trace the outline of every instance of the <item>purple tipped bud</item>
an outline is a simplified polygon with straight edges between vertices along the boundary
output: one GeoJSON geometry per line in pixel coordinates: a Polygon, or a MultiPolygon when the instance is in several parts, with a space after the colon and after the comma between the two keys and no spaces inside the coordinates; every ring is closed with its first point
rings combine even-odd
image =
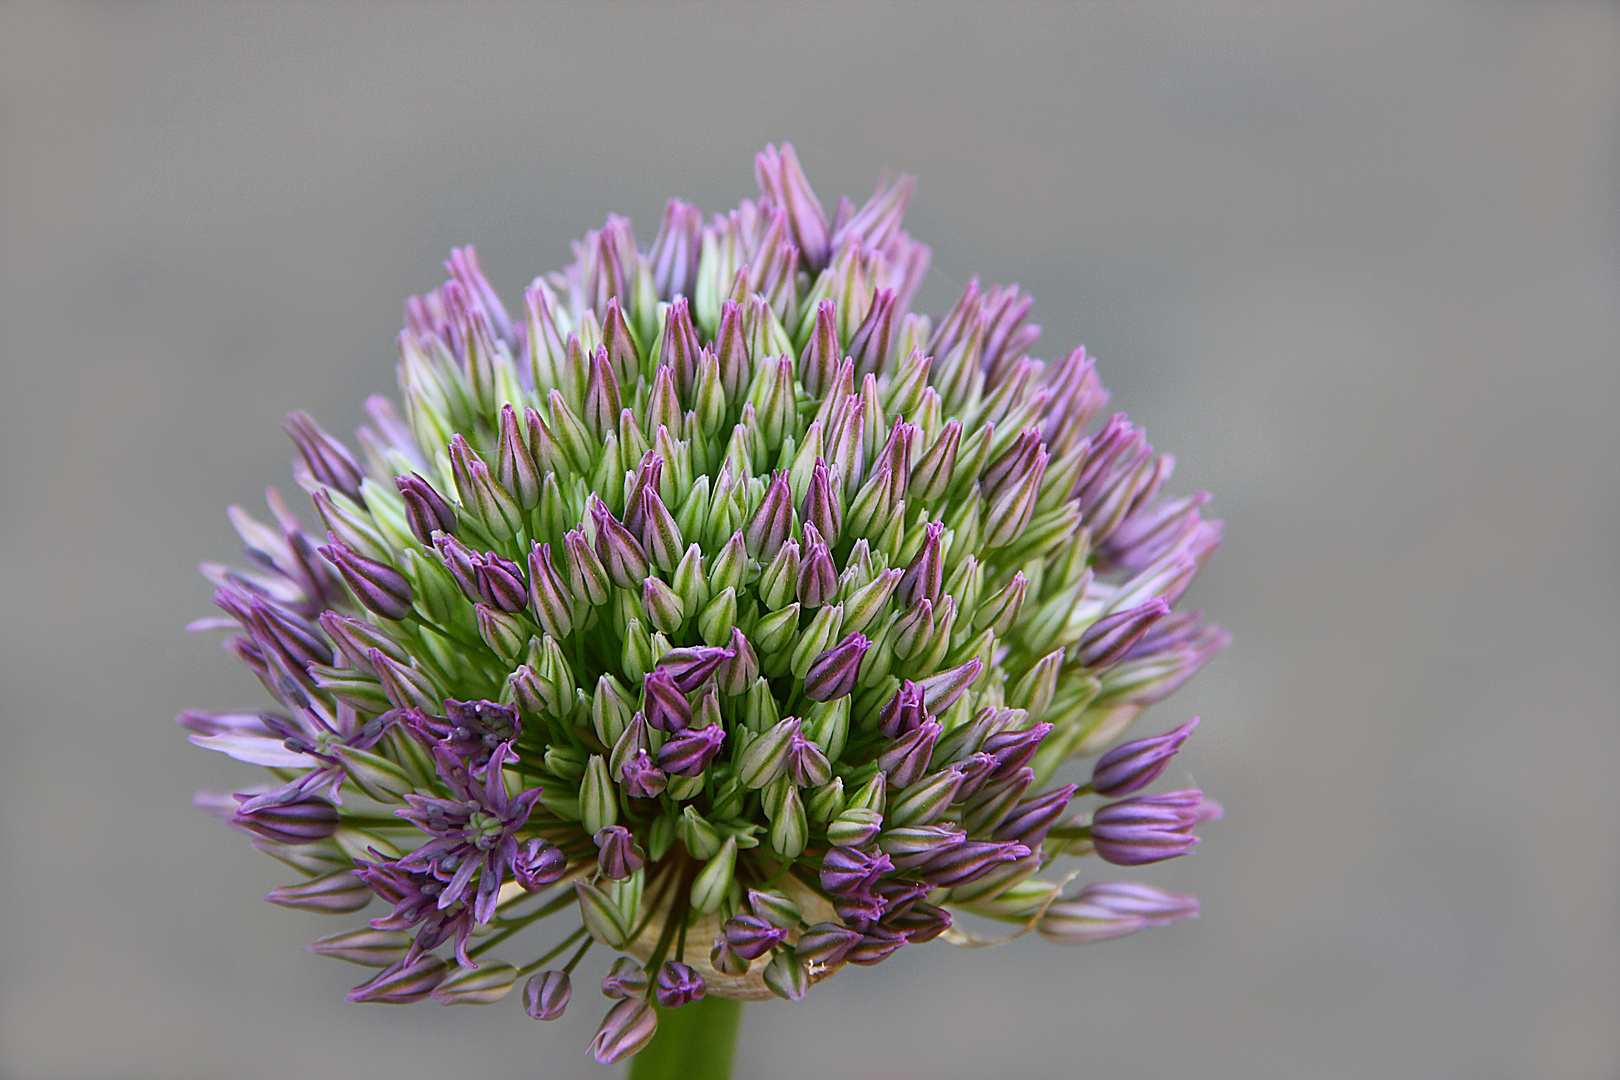
{"type": "Polygon", "coordinates": [[[880,927],[871,927],[862,935],[860,940],[846,954],[845,958],[847,962],[864,966],[870,966],[881,962],[909,942],[904,933],[880,927]]]}
{"type": "Polygon", "coordinates": [[[621,957],[616,959],[602,982],[602,993],[607,997],[620,1000],[639,997],[644,994],[649,984],[648,976],[637,962],[628,957],[621,957]]]}
{"type": "Polygon", "coordinates": [[[661,353],[658,359],[658,364],[672,369],[678,390],[683,400],[691,401],[696,386],[700,359],[701,346],[691,318],[689,301],[683,296],[675,299],[666,311],[661,353]]]}
{"type": "Polygon", "coordinates": [[[406,1003],[423,1000],[446,978],[448,971],[444,961],[435,956],[424,955],[408,965],[400,963],[387,968],[371,980],[348,992],[345,997],[350,1002],[406,1003]]]}
{"type": "MultiPolygon", "coordinates": [[[[801,605],[807,610],[817,608],[835,599],[838,588],[837,572],[827,544],[819,539],[810,546],[800,565],[797,593],[801,605]]],[[[806,523],[806,530],[813,529],[813,525],[806,523]]]]}
{"type": "Polygon", "coordinates": [[[928,717],[922,687],[916,682],[907,679],[891,700],[884,706],[879,715],[879,728],[884,735],[895,738],[917,730],[928,717]]]}
{"type": "Polygon", "coordinates": [[[1077,788],[1071,784],[1017,805],[1000,823],[991,836],[996,841],[1021,843],[1033,850],[1044,840],[1047,832],[1065,811],[1077,788]]]}
{"type": "Polygon", "coordinates": [[[321,484],[339,490],[351,499],[364,505],[360,486],[364,476],[350,453],[341,443],[324,431],[310,415],[302,410],[296,410],[287,414],[284,428],[294,441],[312,477],[321,484]]]}
{"type": "Polygon", "coordinates": [[[552,969],[541,972],[531,977],[525,984],[523,994],[525,1010],[530,1017],[539,1020],[553,1020],[561,1017],[571,996],[571,984],[569,974],[565,971],[552,969]]]}
{"type": "Polygon", "coordinates": [[[590,510],[596,530],[596,552],[608,574],[615,584],[622,588],[639,590],[650,570],[650,565],[640,542],[615,518],[601,500],[592,496],[590,510]]]}
{"type": "Polygon", "coordinates": [[[604,604],[607,598],[610,579],[606,569],[597,555],[587,543],[583,533],[578,529],[568,531],[565,535],[564,547],[568,565],[570,592],[577,602],[583,601],[595,605],[604,604]]]}
{"type": "Polygon", "coordinates": [[[1086,630],[1076,647],[1075,661],[1083,667],[1098,668],[1113,664],[1144,636],[1155,623],[1169,613],[1171,607],[1161,596],[1137,607],[1103,617],[1086,630]]]}
{"type": "Polygon", "coordinates": [[[957,799],[965,801],[977,793],[988,782],[999,763],[993,755],[978,751],[957,764],[962,776],[962,783],[957,793],[957,799]]]}
{"type": "Polygon", "coordinates": [[[795,955],[808,963],[830,967],[841,963],[862,936],[860,932],[838,923],[822,922],[810,926],[800,938],[795,948],[795,955]]]}
{"type": "Polygon", "coordinates": [[[621,766],[622,785],[626,794],[633,798],[655,798],[663,792],[668,784],[666,774],[654,764],[647,749],[640,749],[621,766]]]}
{"type": "Polygon", "coordinates": [[[1094,815],[1090,835],[1098,853],[1104,860],[1119,865],[1143,865],[1182,855],[1190,851],[1200,842],[1192,833],[1203,798],[1201,791],[1185,790],[1161,795],[1137,797],[1101,807],[1094,815]]]}
{"type": "Polygon", "coordinates": [[[701,999],[706,994],[706,982],[689,965],[675,961],[668,961],[661,966],[657,976],[655,993],[660,1007],[673,1008],[701,999]]]}
{"type": "Polygon", "coordinates": [[[456,531],[458,520],[455,510],[424,478],[414,472],[408,477],[395,477],[395,483],[404,501],[408,524],[414,536],[424,545],[432,545],[432,533],[437,530],[451,535],[456,531]]]}
{"type": "Polygon", "coordinates": [[[1095,765],[1090,788],[1098,795],[1114,797],[1132,794],[1156,780],[1169,762],[1200,721],[1195,718],[1166,734],[1121,745],[1103,755],[1095,765]]]}
{"type": "Polygon", "coordinates": [[[943,587],[943,561],[940,549],[940,538],[944,528],[944,522],[934,521],[926,526],[924,539],[921,547],[903,575],[896,593],[896,601],[903,610],[909,608],[921,598],[937,604],[943,587]]]}
{"type": "Polygon", "coordinates": [[[878,758],[878,766],[887,773],[890,786],[896,789],[906,788],[917,782],[926,772],[936,742],[942,730],[941,725],[928,719],[916,729],[896,739],[878,758]]]}
{"type": "Polygon", "coordinates": [[[1197,918],[1202,910],[1197,897],[1191,894],[1168,892],[1148,885],[1132,882],[1103,882],[1087,886],[1076,896],[1076,901],[1091,903],[1119,914],[1129,914],[1141,917],[1149,928],[1162,926],[1187,918],[1197,918]]]}
{"type": "Polygon", "coordinates": [[[745,543],[749,554],[762,562],[768,562],[775,557],[790,535],[792,517],[791,492],[787,471],[776,471],[762,501],[744,528],[745,543]]]}
{"type": "Polygon", "coordinates": [[[526,841],[512,861],[512,867],[515,879],[524,890],[532,892],[541,890],[558,881],[568,872],[568,860],[555,845],[542,839],[531,839],[526,841]]]}
{"type": "Polygon", "coordinates": [[[727,920],[723,928],[724,938],[739,957],[751,961],[763,955],[783,941],[788,933],[787,929],[776,927],[762,919],[752,915],[740,915],[727,920]]]}
{"type": "Polygon", "coordinates": [[[610,880],[618,881],[628,878],[645,864],[645,852],[636,844],[630,831],[621,825],[603,827],[594,834],[593,840],[599,850],[598,865],[603,875],[610,880]]]}
{"type": "Polygon", "coordinates": [[[385,618],[396,620],[404,619],[411,612],[414,595],[409,581],[393,567],[354,552],[329,532],[329,544],[318,549],[325,558],[335,566],[357,599],[369,610],[385,618]]]}
{"type": "MultiPolygon", "coordinates": [[[[266,806],[249,813],[237,812],[231,822],[244,828],[265,839],[289,845],[310,844],[330,836],[335,832],[339,823],[339,816],[335,806],[323,799],[312,798],[278,805],[266,806]]],[[[247,796],[238,796],[243,802],[247,796]]]]}
{"type": "Polygon", "coordinates": [[[840,895],[868,890],[883,875],[895,869],[886,853],[870,853],[853,848],[831,847],[824,856],[820,872],[821,885],[827,892],[840,895]]]}
{"type": "Polygon", "coordinates": [[[609,1010],[590,1045],[590,1052],[600,1064],[613,1064],[640,1051],[652,1040],[657,1028],[657,1016],[653,1006],[644,1000],[634,998],[620,1001],[609,1010]]]}
{"type": "Polygon", "coordinates": [[[515,614],[526,610],[528,603],[528,590],[521,571],[517,564],[491,551],[485,556],[482,564],[477,566],[474,572],[479,596],[483,603],[504,612],[515,614]]]}
{"type": "Polygon", "coordinates": [[[325,937],[303,947],[304,951],[340,959],[363,966],[385,968],[397,963],[405,957],[411,945],[411,938],[401,930],[379,930],[368,927],[325,937]]]}
{"type": "Polygon", "coordinates": [[[955,846],[966,839],[961,830],[953,825],[902,826],[885,832],[879,838],[879,846],[894,862],[898,870],[918,869],[926,865],[944,850],[955,846]]]}
{"type": "Polygon", "coordinates": [[[837,483],[833,480],[831,472],[824,460],[818,456],[812,469],[810,480],[801,509],[801,517],[803,521],[814,526],[828,545],[836,544],[842,529],[843,519],[843,500],[837,483]]]}
{"type": "Polygon", "coordinates": [[[858,678],[861,662],[873,643],[863,635],[856,633],[847,636],[832,648],[825,651],[812,661],[805,677],[805,695],[812,700],[826,702],[847,695],[852,691],[858,678]]]}
{"type": "Polygon", "coordinates": [[[919,684],[923,692],[925,709],[931,714],[939,714],[948,709],[972,684],[983,668],[982,662],[976,658],[959,666],[925,678],[919,684]]]}
{"type": "Polygon", "coordinates": [[[772,144],[756,156],[755,170],[762,197],[786,215],[795,246],[799,249],[808,269],[814,274],[825,266],[830,254],[828,221],[804,174],[791,144],[784,142],[779,150],[772,144]]]}
{"type": "Polygon", "coordinates": [[[1016,861],[1030,854],[1030,849],[1018,842],[993,842],[964,840],[941,851],[918,871],[918,876],[936,887],[953,887],[969,883],[983,876],[1003,863],[1016,861]]]}
{"type": "Polygon", "coordinates": [[[922,944],[935,939],[952,926],[953,921],[949,911],[932,904],[918,902],[892,917],[885,917],[884,922],[885,927],[905,935],[909,944],[922,944]]]}
{"type": "Polygon", "coordinates": [[[794,1001],[802,1000],[808,992],[810,984],[807,964],[795,954],[785,950],[779,950],[770,960],[763,975],[765,986],[775,995],[785,1000],[794,1001]]]}
{"type": "Polygon", "coordinates": [[[881,289],[875,295],[865,318],[852,337],[848,352],[855,362],[855,372],[858,377],[869,374],[882,375],[889,349],[896,295],[893,289],[881,289]]]}
{"type": "Polygon", "coordinates": [[[749,961],[737,954],[724,935],[716,935],[715,941],[710,953],[710,964],[718,972],[728,975],[739,976],[747,973],[750,965],[749,961]]]}
{"type": "Polygon", "coordinates": [[[999,779],[1010,776],[1028,764],[1032,760],[1045,736],[1051,732],[1053,725],[1042,722],[1027,730],[998,732],[989,736],[982,745],[981,750],[997,758],[997,766],[991,775],[991,779],[999,779]]]}
{"type": "Polygon", "coordinates": [[[529,600],[536,618],[547,633],[554,638],[564,638],[573,627],[573,599],[562,575],[553,564],[550,545],[536,543],[532,547],[529,557],[529,600]]]}
{"type": "Polygon", "coordinates": [[[647,723],[655,729],[666,732],[674,732],[690,726],[692,717],[691,707],[685,694],[680,691],[668,669],[657,668],[644,677],[644,712],[647,723]]]}
{"type": "Polygon", "coordinates": [[[658,661],[657,670],[666,673],[681,693],[692,693],[727,660],[734,655],[732,650],[720,647],[698,646],[671,649],[658,661]]]}
{"type": "Polygon", "coordinates": [[[366,905],[373,895],[371,889],[346,869],[334,872],[294,886],[283,886],[271,890],[264,899],[285,907],[321,912],[341,914],[358,910],[366,905]]]}
{"type": "Polygon", "coordinates": [[[718,753],[726,733],[720,724],[716,723],[700,729],[690,728],[677,731],[665,742],[658,755],[658,765],[671,775],[682,776],[699,776],[718,753]]]}
{"type": "Polygon", "coordinates": [[[790,782],[798,787],[817,786],[829,782],[832,774],[830,762],[820,746],[796,730],[788,739],[786,763],[786,774],[790,782]]]}
{"type": "Polygon", "coordinates": [[[715,674],[722,691],[729,695],[736,696],[746,693],[759,676],[759,661],[754,649],[740,630],[733,626],[728,650],[732,655],[717,668],[715,674]]]}

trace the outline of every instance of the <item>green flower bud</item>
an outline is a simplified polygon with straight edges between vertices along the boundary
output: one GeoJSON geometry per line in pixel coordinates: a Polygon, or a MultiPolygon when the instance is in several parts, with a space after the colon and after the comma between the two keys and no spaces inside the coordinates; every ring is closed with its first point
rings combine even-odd
{"type": "Polygon", "coordinates": [[[834,777],[830,782],[813,789],[806,808],[809,819],[816,824],[826,824],[843,811],[845,804],[843,784],[842,778],[834,777]]]}
{"type": "Polygon", "coordinates": [[[791,784],[783,782],[781,786],[781,796],[776,800],[767,802],[767,813],[771,820],[769,839],[770,847],[784,858],[795,858],[804,851],[808,835],[808,822],[797,788],[791,784]]]}
{"type": "Polygon", "coordinates": [[[603,828],[616,824],[618,820],[618,792],[609,775],[607,763],[601,755],[591,755],[580,785],[580,819],[586,832],[592,834],[603,828]]]}
{"type": "Polygon", "coordinates": [[[924,778],[901,793],[885,815],[885,821],[892,827],[932,824],[940,819],[949,807],[962,783],[961,773],[954,769],[945,769],[924,778]]]}
{"type": "Polygon", "coordinates": [[[738,844],[736,836],[728,836],[715,856],[709,860],[693,882],[690,899],[693,908],[702,913],[711,913],[719,910],[733,885],[738,844]]]}
{"type": "Polygon", "coordinates": [[[590,936],[600,943],[610,948],[622,948],[627,942],[631,931],[618,907],[606,894],[591,884],[577,880],[574,885],[585,927],[590,936]]]}
{"type": "Polygon", "coordinates": [[[864,845],[877,834],[883,823],[883,815],[875,810],[863,807],[851,807],[841,812],[828,824],[827,831],[828,842],[834,846],[847,847],[864,845]]]}
{"type": "Polygon", "coordinates": [[[810,984],[807,965],[788,949],[777,949],[764,971],[764,982],[773,994],[785,1000],[792,1001],[802,1000],[808,992],[810,984]]]}

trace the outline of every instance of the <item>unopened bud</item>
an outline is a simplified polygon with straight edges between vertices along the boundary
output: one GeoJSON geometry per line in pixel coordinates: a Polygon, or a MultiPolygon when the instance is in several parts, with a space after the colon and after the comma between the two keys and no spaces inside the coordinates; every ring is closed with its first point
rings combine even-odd
{"type": "Polygon", "coordinates": [[[571,996],[571,981],[567,971],[552,969],[533,975],[525,984],[523,995],[525,1010],[530,1017],[539,1020],[553,1020],[562,1016],[571,996]]]}
{"type": "Polygon", "coordinates": [[[652,1005],[641,998],[628,998],[617,1003],[609,1010],[590,1045],[590,1050],[596,1061],[602,1064],[613,1064],[640,1051],[651,1041],[657,1030],[657,1015],[652,1005]]]}
{"type": "Polygon", "coordinates": [[[1195,717],[1186,723],[1166,734],[1121,745],[1103,755],[1094,766],[1091,788],[1098,796],[1115,797],[1132,794],[1156,780],[1168,763],[1200,721],[1195,717]]]}
{"type": "Polygon", "coordinates": [[[485,962],[474,968],[461,968],[452,973],[433,990],[431,997],[444,1005],[465,1004],[491,1004],[504,998],[514,986],[519,972],[515,966],[502,962],[485,962]]]}

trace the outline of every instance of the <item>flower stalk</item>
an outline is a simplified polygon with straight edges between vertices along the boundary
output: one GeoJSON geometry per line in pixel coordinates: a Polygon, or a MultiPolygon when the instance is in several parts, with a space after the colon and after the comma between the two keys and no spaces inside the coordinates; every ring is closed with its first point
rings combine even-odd
{"type": "Polygon", "coordinates": [[[730,1080],[742,1015],[742,1002],[716,996],[708,996],[678,1009],[658,1009],[658,1030],[652,1041],[632,1060],[627,1080],[730,1080]]]}

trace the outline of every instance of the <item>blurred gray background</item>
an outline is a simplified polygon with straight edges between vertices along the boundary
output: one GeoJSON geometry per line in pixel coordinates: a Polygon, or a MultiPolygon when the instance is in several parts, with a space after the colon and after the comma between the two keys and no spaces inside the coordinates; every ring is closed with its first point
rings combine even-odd
{"type": "Polygon", "coordinates": [[[939,311],[974,273],[1032,289],[1046,356],[1084,341],[1121,406],[1181,461],[1175,488],[1214,491],[1228,540],[1192,596],[1236,634],[1236,645],[1146,723],[1157,731],[1198,712],[1206,722],[1176,768],[1229,807],[1198,853],[1139,876],[1202,894],[1203,920],[1083,950],[1033,940],[970,954],[937,944],[840,977],[801,1004],[749,1007],[739,1078],[1420,1078],[1610,1080],[1620,1074],[1620,582],[1615,571],[1620,331],[1620,9],[1613,5],[941,5],[7,5],[0,7],[0,419],[0,716],[0,1076],[12,1080],[611,1076],[582,1055],[601,1010],[587,988],[563,1022],[533,1024],[512,1000],[487,1009],[344,1005],[359,970],[297,950],[331,925],[258,899],[291,876],[186,803],[193,788],[243,784],[255,771],[190,747],[169,718],[181,708],[254,705],[259,689],[207,640],[180,629],[212,609],[194,564],[238,552],[222,508],[290,483],[282,414],[299,405],[346,434],[367,392],[389,390],[402,298],[436,285],[450,245],[472,241],[508,302],[611,210],[633,215],[645,243],[669,194],[718,211],[753,193],[752,154],[768,140],[793,140],[822,198],[865,197],[883,165],[921,177],[909,226],[935,249],[924,305],[939,311]]]}

